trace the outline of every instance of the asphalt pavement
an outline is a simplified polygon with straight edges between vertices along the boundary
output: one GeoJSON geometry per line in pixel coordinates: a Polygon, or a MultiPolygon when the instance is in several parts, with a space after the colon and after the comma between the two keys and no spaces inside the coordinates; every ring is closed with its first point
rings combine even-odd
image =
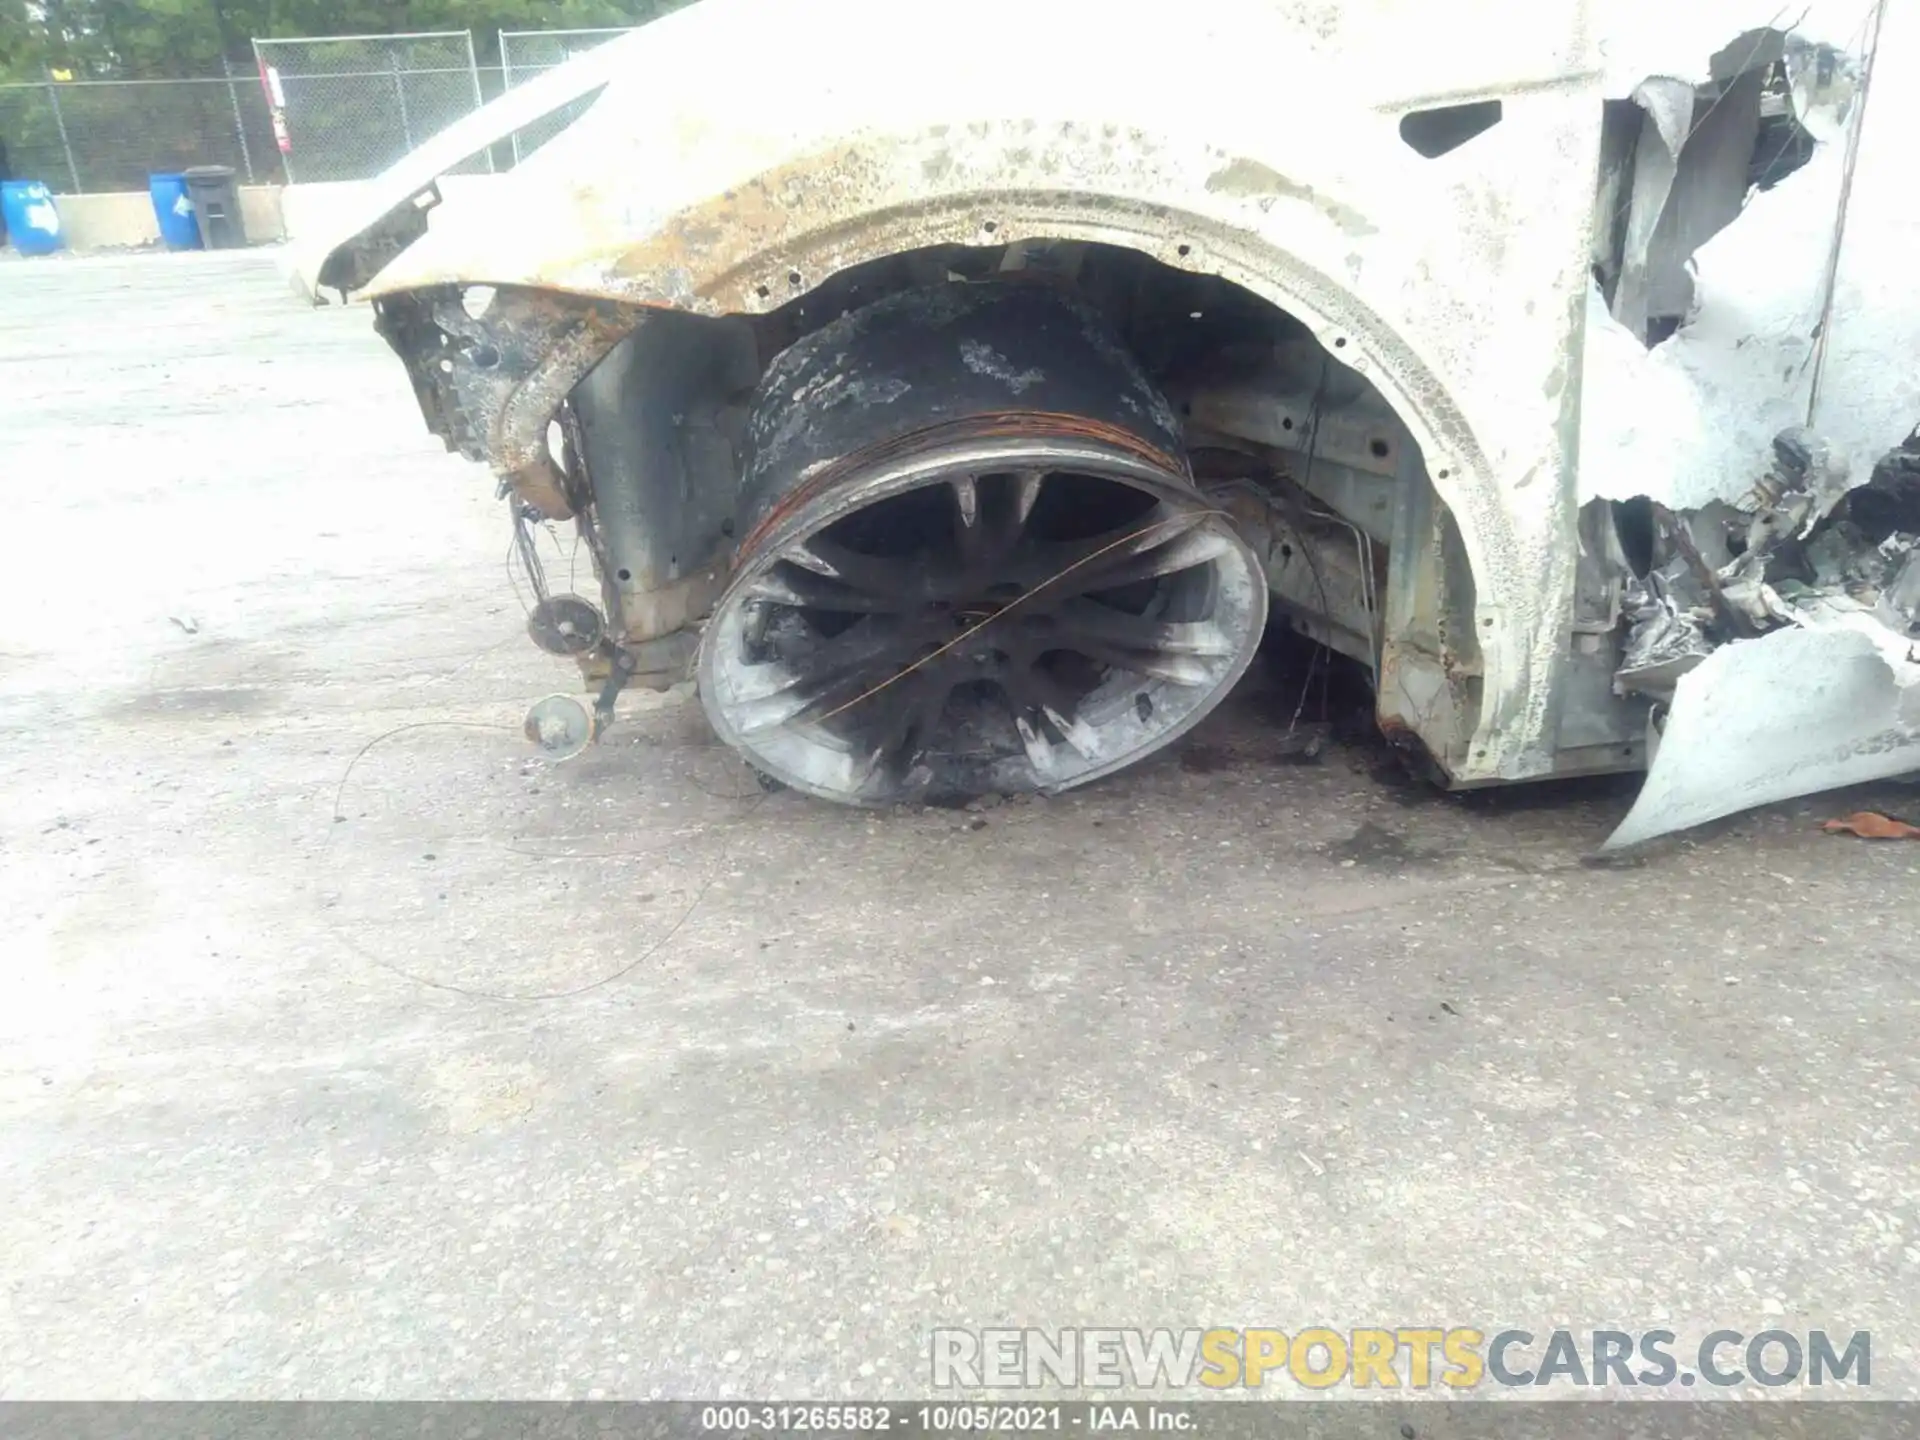
{"type": "MultiPolygon", "coordinates": [[[[1628,804],[1632,785],[1551,786],[1463,799],[1394,783],[1369,745],[1338,740],[1307,759],[1285,737],[1287,676],[1269,667],[1176,751],[1080,793],[972,810],[856,812],[757,788],[683,694],[630,697],[604,745],[562,767],[536,760],[518,730],[527,703],[572,679],[525,640],[504,512],[484,471],[441,451],[364,309],[306,310],[263,253],[75,258],[0,264],[0,463],[16,518],[0,585],[0,869],[9,998],[0,1008],[0,1389],[7,1397],[902,1396],[928,1393],[937,1327],[1357,1326],[1871,1332],[1874,1396],[1919,1394],[1917,846],[1825,837],[1817,821],[1859,806],[1920,810],[1920,791],[1891,785],[1747,815],[1604,869],[1583,862],[1628,804]]],[[[542,538],[555,579],[584,583],[586,559],[562,531],[542,538]]]]}

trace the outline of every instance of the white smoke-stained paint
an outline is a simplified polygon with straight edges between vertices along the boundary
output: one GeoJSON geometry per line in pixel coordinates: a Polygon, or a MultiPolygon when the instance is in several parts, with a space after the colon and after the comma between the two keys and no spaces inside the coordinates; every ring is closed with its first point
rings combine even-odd
{"type": "Polygon", "coordinates": [[[1585,355],[1579,499],[1624,499],[1644,494],[1680,510],[1743,495],[1767,470],[1775,434],[1807,420],[1815,331],[1818,326],[1843,169],[1841,147],[1826,143],[1805,167],[1768,192],[1753,195],[1739,219],[1698,250],[1695,316],[1673,336],[1650,351],[1595,303],[1589,306],[1585,355]]]}
{"type": "MultiPolygon", "coordinates": [[[[1848,458],[1854,485],[1869,479],[1874,462],[1920,424],[1920,302],[1920,187],[1912,182],[1911,143],[1920,128],[1920,3],[1889,0],[1863,111],[1850,118],[1859,131],[1817,394],[1815,340],[1827,306],[1825,288],[1847,169],[1847,133],[1810,124],[1823,142],[1807,167],[1749,203],[1740,218],[1696,253],[1696,313],[1678,333],[1649,352],[1591,296],[1586,337],[1579,498],[1650,496],[1680,510],[1737,498],[1769,467],[1773,434],[1806,421],[1848,458]]],[[[1801,625],[1720,648],[1678,683],[1646,784],[1607,848],[1623,847],[1763,805],[1920,769],[1920,672],[1911,643],[1868,613],[1815,604],[1801,607],[1801,625]]],[[[1866,14],[1821,5],[1800,32],[1861,54],[1866,14]]]]}
{"type": "Polygon", "coordinates": [[[1873,462],[1920,424],[1920,266],[1920,181],[1915,174],[1914,147],[1920,132],[1920,4],[1913,0],[1889,0],[1860,142],[1835,291],[1834,312],[1814,426],[1851,455],[1856,485],[1867,478],[1873,462]]]}
{"type": "MultiPolygon", "coordinates": [[[[1681,508],[1744,492],[1767,470],[1776,431],[1807,419],[1813,351],[1846,153],[1842,134],[1697,252],[1696,315],[1650,353],[1582,298],[1602,97],[1628,98],[1648,78],[1705,82],[1715,55],[1772,26],[1858,54],[1875,1],[1869,0],[1204,0],[1151,30],[1088,0],[993,0],[934,56],[914,44],[885,0],[828,0],[799,27],[775,0],[705,0],[555,70],[456,125],[369,187],[362,207],[316,256],[412,198],[459,159],[564,101],[606,86],[587,116],[508,175],[447,197],[422,236],[365,285],[375,295],[455,284],[518,284],[706,313],[761,312],[838,270],[905,249],[1048,238],[1131,245],[1168,262],[1223,274],[1299,317],[1373,382],[1405,422],[1457,527],[1474,576],[1478,713],[1401,715],[1467,783],[1550,773],[1577,549],[1570,500],[1649,495],[1681,508]],[[1414,159],[1394,130],[1407,110],[1500,96],[1506,121],[1438,161],[1414,159]],[[1567,454],[1570,385],[1578,383],[1581,446],[1567,454]],[[790,82],[797,73],[828,77],[797,106],[790,82]],[[1007,64],[1010,33],[1032,64],[1007,64]]],[[[1920,0],[1890,0],[1833,309],[1828,367],[1814,424],[1852,457],[1857,478],[1920,417],[1909,357],[1920,353],[1919,214],[1902,151],[1920,127],[1920,0]]],[[[1729,684],[1817,648],[1791,634],[1732,647],[1682,687],[1655,779],[1692,764],[1707,787],[1719,772],[1688,757],[1689,713],[1729,684]]],[[[1778,796],[1853,778],[1847,763],[1801,763],[1819,705],[1790,689],[1761,711],[1779,773],[1739,791],[1778,796]]],[[[1699,790],[1666,813],[1701,815],[1723,801],[1699,790]]],[[[1897,686],[1899,658],[1873,659],[1897,686]]]]}
{"type": "Polygon", "coordinates": [[[1906,659],[1907,643],[1864,613],[1812,617],[1807,625],[1723,647],[1681,678],[1648,778],[1632,810],[1604,846],[1614,850],[1762,805],[1920,770],[1920,667],[1906,659]]]}
{"type": "MultiPolygon", "coordinates": [[[[1903,358],[1920,352],[1920,292],[1914,256],[1920,255],[1920,188],[1911,179],[1911,138],[1920,132],[1920,4],[1889,0],[1869,96],[1856,120],[1861,134],[1838,270],[1819,405],[1811,411],[1815,350],[1846,170],[1847,129],[1830,130],[1808,165],[1767,192],[1753,195],[1739,218],[1695,253],[1696,301],[1693,317],[1672,338],[1648,351],[1595,304],[1588,309],[1578,495],[1581,501],[1649,496],[1679,510],[1736,498],[1767,472],[1773,436],[1786,426],[1810,423],[1848,458],[1855,485],[1867,480],[1874,462],[1920,423],[1920,372],[1903,358]]],[[[1817,4],[1794,33],[1859,53],[1873,6],[1817,4]]],[[[1759,26],[1769,22],[1756,6],[1725,3],[1705,7],[1722,25],[1736,14],[1759,26]]],[[[1640,56],[1616,84],[1674,41],[1625,42],[1625,52],[1640,56]]],[[[1704,22],[1690,11],[1681,26],[1690,35],[1704,22]]],[[[1722,29],[1720,46],[1739,32],[1722,29]]]]}
{"type": "Polygon", "coordinates": [[[1859,51],[1872,15],[1873,0],[1710,0],[1614,0],[1595,5],[1592,12],[1606,94],[1626,99],[1641,82],[1654,77],[1679,79],[1695,85],[1710,80],[1712,57],[1756,30],[1789,29],[1809,42],[1830,44],[1844,51],[1859,51]]]}

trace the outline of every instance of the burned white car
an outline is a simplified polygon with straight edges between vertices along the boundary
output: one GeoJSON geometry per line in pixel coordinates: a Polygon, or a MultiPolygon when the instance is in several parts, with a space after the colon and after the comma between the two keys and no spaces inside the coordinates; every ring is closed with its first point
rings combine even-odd
{"type": "MultiPolygon", "coordinates": [[[[540,595],[533,639],[578,662],[604,723],[620,687],[694,681],[716,731],[763,774],[816,797],[858,804],[1071,787],[1111,773],[1180,737],[1232,688],[1270,624],[1286,625],[1364,666],[1379,726],[1448,787],[1652,767],[1621,844],[1789,795],[1920,768],[1920,714],[1907,638],[1920,602],[1920,458],[1897,448],[1919,414],[1916,198],[1900,166],[1920,65],[1920,6],[1816,3],[1793,23],[1744,0],[1675,7],[1554,0],[1207,0],[1138,14],[1074,0],[974,7],[941,20],[860,0],[705,0],[507,94],[372,182],[307,271],[316,290],[367,297],[436,434],[497,472],[513,527],[572,522],[594,558],[598,596],[540,595]],[[462,159],[561,114],[571,121],[503,177],[443,178],[462,159]]],[[[588,741],[586,704],[540,707],[529,724],[557,752],[588,741]]]]}

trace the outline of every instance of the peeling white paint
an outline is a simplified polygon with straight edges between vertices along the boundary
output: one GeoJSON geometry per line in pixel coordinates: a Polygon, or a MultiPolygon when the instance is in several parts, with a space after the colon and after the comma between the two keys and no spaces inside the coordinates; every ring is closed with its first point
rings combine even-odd
{"type": "MultiPolygon", "coordinates": [[[[1888,4],[1867,95],[1842,128],[1815,112],[1805,122],[1823,142],[1808,167],[1750,203],[1739,219],[1697,252],[1697,311],[1677,335],[1648,353],[1594,295],[1589,304],[1579,492],[1582,498],[1649,495],[1680,511],[1744,495],[1768,468],[1773,433],[1804,422],[1848,460],[1846,479],[1856,486],[1920,421],[1920,282],[1920,190],[1911,180],[1911,137],[1920,130],[1920,6],[1888,4]],[[1826,289],[1836,232],[1840,239],[1830,305],[1826,289]],[[1858,145],[1848,194],[1848,140],[1858,145]],[[1827,350],[1823,361],[1815,340],[1824,328],[1827,350]]],[[[1909,639],[1846,601],[1800,601],[1789,613],[1790,628],[1723,646],[1679,680],[1644,790],[1607,847],[1616,848],[1773,802],[1920,769],[1920,667],[1909,639]]],[[[1830,29],[1827,37],[1859,49],[1865,27],[1830,29]]]]}
{"type": "MultiPolygon", "coordinates": [[[[1579,500],[1646,495],[1681,510],[1743,495],[1769,466],[1772,436],[1785,427],[1809,422],[1815,351],[1846,170],[1847,128],[1814,110],[1804,120],[1823,141],[1809,165],[1767,192],[1752,195],[1740,218],[1696,252],[1696,312],[1678,333],[1649,352],[1596,305],[1588,307],[1579,500]]],[[[1825,375],[1811,425],[1850,460],[1853,484],[1865,482],[1875,461],[1920,423],[1920,370],[1898,358],[1920,353],[1920,292],[1914,256],[1920,255],[1920,189],[1911,178],[1910,148],[1920,117],[1920,6],[1889,4],[1870,95],[1858,120],[1862,129],[1831,317],[1825,375]]],[[[1858,49],[1872,5],[1816,4],[1794,33],[1858,49]]],[[[1722,20],[1737,11],[1757,26],[1770,23],[1752,7],[1726,1],[1704,7],[1722,20]]],[[[1689,12],[1681,26],[1689,34],[1702,20],[1689,12]]],[[[1629,50],[1650,57],[1659,47],[1635,44],[1629,50]]],[[[1720,31],[1723,46],[1738,29],[1720,31]]]]}
{"type": "MultiPolygon", "coordinates": [[[[1806,422],[1813,348],[1840,189],[1843,156],[1838,146],[1824,144],[1807,166],[1768,192],[1754,195],[1739,219],[1696,252],[1696,309],[1692,320],[1650,352],[1599,305],[1589,305],[1580,458],[1579,500],[1649,496],[1679,510],[1745,494],[1769,466],[1772,439],[1781,429],[1806,422]]],[[[1911,421],[1880,448],[1890,448],[1906,433],[1911,421]]]]}
{"type": "Polygon", "coordinates": [[[1641,82],[1653,77],[1669,77],[1697,85],[1711,79],[1711,58],[1750,32],[1770,28],[1789,29],[1806,40],[1857,51],[1873,8],[1872,0],[1796,0],[1784,5],[1775,0],[1612,0],[1593,7],[1606,94],[1626,99],[1641,82]]]}
{"type": "Polygon", "coordinates": [[[1907,659],[1908,644],[1864,613],[1841,613],[1719,649],[1681,679],[1646,783],[1632,810],[1605,846],[1619,848],[1758,806],[1920,769],[1920,667],[1907,659]]]}
{"type": "Polygon", "coordinates": [[[1920,7],[1911,0],[1889,0],[1858,151],[1844,243],[1841,249],[1827,354],[1813,426],[1852,457],[1856,485],[1866,479],[1872,463],[1920,423],[1920,235],[1920,186],[1913,163],[1915,137],[1920,135],[1920,7]]]}

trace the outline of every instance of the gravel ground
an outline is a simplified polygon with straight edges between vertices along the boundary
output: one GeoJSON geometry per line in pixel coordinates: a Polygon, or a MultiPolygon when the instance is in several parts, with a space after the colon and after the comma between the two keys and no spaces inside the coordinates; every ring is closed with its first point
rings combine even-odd
{"type": "Polygon", "coordinates": [[[0,1010],[0,1386],[7,1397],[872,1396],[925,1393],[934,1326],[1348,1325],[1872,1331],[1874,1395],[1919,1393],[1914,947],[1920,847],[1824,838],[1816,820],[1863,804],[1920,809],[1899,786],[1751,814],[1611,869],[1581,863],[1626,807],[1631,786],[1541,787],[1463,801],[1386,783],[1371,751],[1337,743],[1306,764],[1281,743],[1273,678],[1257,678],[1179,751],[1073,796],[972,811],[856,813],[754,788],[684,696],[634,697],[603,745],[567,767],[535,762],[517,728],[526,703],[570,678],[526,642],[491,481],[424,434],[403,376],[360,311],[303,309],[264,254],[87,257],[0,267],[0,371],[7,484],[28,524],[0,573],[0,901],[8,918],[10,999],[0,1010]]]}

